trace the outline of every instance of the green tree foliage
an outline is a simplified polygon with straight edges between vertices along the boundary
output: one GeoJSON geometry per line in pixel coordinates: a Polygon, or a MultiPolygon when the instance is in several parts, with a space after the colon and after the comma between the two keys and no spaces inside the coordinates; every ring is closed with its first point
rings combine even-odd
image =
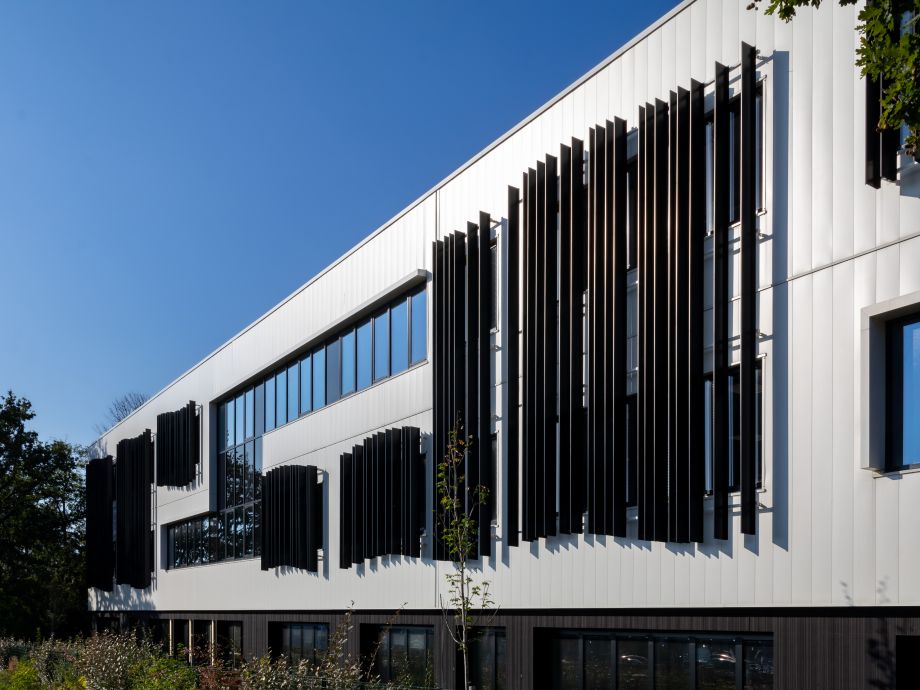
{"type": "Polygon", "coordinates": [[[84,500],[81,450],[63,441],[43,442],[26,426],[35,416],[29,401],[10,392],[0,400],[0,633],[25,637],[73,634],[83,626],[86,595],[84,557],[84,500]]]}
{"type": "MultiPolygon", "coordinates": [[[[882,109],[878,129],[897,129],[906,124],[909,132],[905,142],[905,152],[915,157],[920,155],[918,136],[920,132],[920,31],[918,25],[920,14],[920,0],[867,0],[858,15],[859,23],[857,27],[860,37],[856,63],[861,68],[863,76],[882,79],[883,89],[881,103],[882,109]]],[[[775,14],[785,21],[790,21],[801,7],[819,7],[823,0],[770,0],[765,12],[775,14]]],[[[857,0],[839,0],[841,5],[855,4],[857,0]]]]}

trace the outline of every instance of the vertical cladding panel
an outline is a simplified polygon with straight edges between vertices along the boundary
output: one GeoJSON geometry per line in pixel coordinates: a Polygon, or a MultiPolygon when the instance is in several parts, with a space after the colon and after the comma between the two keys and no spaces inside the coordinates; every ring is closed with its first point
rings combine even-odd
{"type": "Polygon", "coordinates": [[[728,67],[716,64],[714,123],[713,207],[714,229],[713,283],[713,411],[712,434],[714,519],[714,538],[723,540],[729,538],[729,516],[728,497],[729,475],[728,441],[729,435],[729,401],[728,396],[729,374],[728,325],[729,319],[728,256],[730,160],[730,134],[728,90],[728,67]]]}
{"type": "Polygon", "coordinates": [[[603,245],[604,249],[603,268],[603,372],[604,456],[604,517],[603,532],[607,535],[614,535],[614,465],[616,461],[616,420],[620,419],[622,411],[615,408],[615,379],[617,375],[614,359],[614,316],[615,279],[614,234],[616,230],[614,218],[614,124],[607,120],[604,127],[603,224],[603,245]]]}
{"type": "Polygon", "coordinates": [[[532,168],[525,174],[524,217],[525,290],[524,304],[525,314],[525,365],[524,384],[525,390],[524,413],[523,494],[523,523],[522,536],[525,541],[533,541],[537,536],[537,508],[535,498],[537,484],[536,473],[536,460],[538,456],[537,434],[537,379],[537,349],[536,344],[538,331],[537,314],[537,260],[538,254],[536,225],[537,205],[537,172],[532,168]]]}
{"type": "Polygon", "coordinates": [[[598,252],[596,228],[597,184],[597,161],[598,155],[597,130],[593,127],[589,131],[588,188],[587,239],[588,297],[586,307],[588,341],[586,345],[588,378],[586,389],[587,399],[587,441],[588,509],[588,533],[598,534],[602,523],[599,498],[597,470],[597,459],[598,449],[597,436],[602,420],[598,414],[598,347],[597,329],[598,287],[597,260],[598,252]]]}
{"type": "Polygon", "coordinates": [[[557,272],[558,255],[557,246],[558,188],[557,173],[558,163],[556,157],[547,155],[546,160],[544,223],[544,305],[543,340],[544,346],[543,367],[543,487],[544,537],[557,534],[556,500],[557,454],[557,346],[558,328],[557,305],[558,287],[557,272]]]}
{"type": "Polygon", "coordinates": [[[677,191],[678,179],[677,161],[678,151],[678,97],[675,91],[669,93],[669,111],[668,124],[669,134],[668,163],[669,167],[668,184],[669,193],[667,252],[667,354],[668,466],[668,532],[670,541],[683,541],[676,537],[681,524],[680,475],[681,465],[679,456],[686,445],[677,443],[678,378],[676,369],[678,353],[677,308],[679,272],[678,232],[677,225],[679,200],[677,191]]]}
{"type": "Polygon", "coordinates": [[[516,546],[519,542],[519,479],[520,457],[519,449],[520,413],[519,402],[520,388],[519,363],[520,331],[519,316],[520,312],[519,293],[519,269],[520,253],[519,249],[520,219],[520,190],[509,185],[508,192],[507,254],[508,258],[507,271],[508,308],[507,321],[508,334],[506,344],[508,374],[507,381],[507,420],[505,424],[507,456],[507,475],[503,483],[506,487],[506,507],[507,511],[505,537],[509,545],[516,546]]]}
{"type": "Polygon", "coordinates": [[[534,538],[545,537],[546,512],[545,493],[546,482],[545,467],[547,450],[544,426],[546,418],[546,382],[544,378],[546,370],[546,338],[546,265],[546,163],[538,160],[535,181],[536,186],[535,211],[533,222],[535,239],[534,278],[534,369],[534,416],[529,419],[533,424],[534,454],[533,487],[534,538]]]}
{"type": "Polygon", "coordinates": [[[570,265],[570,306],[571,359],[569,363],[571,370],[571,439],[570,451],[573,459],[571,479],[573,489],[571,495],[572,531],[579,533],[583,531],[583,516],[587,506],[586,495],[586,452],[587,428],[584,401],[585,382],[583,355],[585,348],[584,309],[584,297],[588,286],[587,253],[587,189],[583,180],[584,158],[584,145],[581,140],[572,138],[571,208],[570,265]]]}
{"type": "Polygon", "coordinates": [[[627,534],[627,419],[626,397],[627,375],[627,188],[627,126],[624,120],[616,117],[610,129],[612,174],[610,184],[613,208],[612,216],[611,291],[611,338],[612,369],[610,377],[612,408],[612,436],[613,442],[612,465],[612,490],[611,534],[625,538],[627,534]]]}
{"type": "Polygon", "coordinates": [[[477,437],[479,450],[479,485],[484,487],[485,491],[478,509],[477,522],[479,530],[479,555],[491,555],[491,526],[496,487],[493,482],[496,475],[492,467],[493,459],[491,451],[491,360],[490,334],[491,328],[491,303],[493,292],[493,284],[490,235],[491,231],[491,214],[481,212],[479,216],[480,238],[479,250],[478,325],[478,361],[477,361],[479,400],[477,437]]]}
{"type": "Polygon", "coordinates": [[[688,262],[687,273],[688,285],[687,328],[688,340],[687,363],[689,407],[688,427],[689,501],[689,539],[696,542],[704,541],[703,505],[705,486],[704,380],[703,376],[704,248],[706,229],[705,179],[706,153],[705,136],[704,85],[692,80],[689,99],[688,170],[688,227],[688,262]]]}
{"type": "Polygon", "coordinates": [[[343,453],[340,457],[340,473],[339,477],[340,495],[340,520],[339,524],[340,540],[340,568],[346,569],[351,567],[352,561],[353,528],[352,523],[354,508],[352,501],[353,482],[352,463],[352,453],[343,453]]]}
{"type": "MultiPolygon", "coordinates": [[[[433,268],[432,287],[433,296],[432,303],[432,339],[433,395],[432,456],[437,459],[442,456],[445,443],[446,431],[444,422],[445,408],[444,398],[445,391],[446,358],[444,332],[445,248],[442,240],[438,240],[432,244],[432,264],[433,268]]],[[[439,535],[438,504],[436,481],[436,461],[433,466],[433,477],[431,489],[433,510],[432,515],[432,557],[437,558],[440,541],[439,535]]]]}
{"type": "Polygon", "coordinates": [[[87,585],[106,591],[112,591],[115,562],[115,554],[113,546],[113,506],[114,490],[113,462],[110,455],[103,458],[93,459],[87,464],[86,473],[86,543],[87,585]]]}
{"type": "Polygon", "coordinates": [[[607,160],[607,130],[600,125],[594,129],[591,155],[593,160],[591,202],[592,271],[593,291],[591,319],[593,360],[592,377],[593,430],[592,475],[595,516],[592,520],[592,534],[607,534],[610,506],[609,483],[609,441],[608,437],[609,389],[607,385],[608,373],[607,307],[608,301],[607,244],[606,200],[608,167],[607,160]]]}
{"type": "Polygon", "coordinates": [[[420,430],[416,427],[411,427],[408,431],[409,448],[408,457],[411,470],[407,473],[412,484],[409,493],[412,498],[412,503],[409,514],[410,518],[409,527],[409,545],[406,554],[415,558],[421,557],[421,533],[424,529],[426,504],[423,486],[425,479],[425,468],[421,448],[421,437],[420,430]]]}
{"type": "Polygon", "coordinates": [[[352,465],[353,481],[351,494],[353,511],[352,524],[352,563],[361,563],[365,557],[365,548],[364,543],[366,512],[364,493],[365,478],[364,469],[364,449],[363,445],[353,447],[352,458],[352,465]]]}
{"type": "MultiPolygon", "coordinates": [[[[458,430],[458,438],[462,438],[469,421],[465,418],[466,400],[466,388],[468,361],[465,355],[466,351],[466,303],[466,253],[467,239],[465,235],[458,232],[455,236],[453,262],[454,291],[456,300],[453,304],[453,330],[452,334],[453,360],[453,370],[454,374],[452,411],[458,430]]],[[[458,488],[460,495],[465,495],[467,485],[463,481],[458,488]]],[[[445,557],[449,555],[445,552],[445,557]]]]}
{"type": "Polygon", "coordinates": [[[668,450],[667,443],[668,421],[668,390],[667,361],[668,351],[667,334],[668,294],[667,290],[668,270],[667,263],[668,251],[668,105],[657,99],[654,108],[654,267],[653,271],[654,299],[652,310],[654,325],[653,343],[654,351],[653,373],[655,429],[656,435],[654,447],[654,540],[659,541],[668,541],[668,450]]]}
{"type": "MultiPolygon", "coordinates": [[[[474,223],[467,223],[466,290],[466,382],[464,433],[466,444],[465,497],[467,514],[471,514],[477,498],[477,489],[480,484],[480,470],[481,444],[486,441],[478,437],[479,427],[479,394],[487,396],[488,390],[479,391],[478,346],[479,322],[483,315],[479,310],[479,290],[480,258],[479,247],[480,241],[478,229],[474,223]]],[[[474,542],[473,554],[478,554],[478,537],[474,542]]],[[[488,248],[488,238],[486,234],[485,244],[488,248]]]]}
{"type": "Polygon", "coordinates": [[[154,480],[154,450],[150,429],[137,437],[120,441],[117,445],[117,458],[115,476],[116,498],[116,584],[127,584],[136,589],[143,589],[149,586],[151,581],[150,575],[152,570],[151,495],[150,487],[154,480]]]}
{"type": "Polygon", "coordinates": [[[740,149],[741,279],[741,360],[740,366],[741,500],[741,533],[756,534],[756,477],[755,458],[757,446],[756,433],[756,408],[758,400],[755,376],[755,362],[757,350],[756,301],[757,297],[756,282],[757,259],[755,137],[755,49],[747,44],[742,44],[741,124],[740,149]]]}
{"type": "Polygon", "coordinates": [[[647,540],[651,532],[649,509],[653,500],[647,491],[650,486],[648,468],[651,446],[650,440],[653,436],[652,418],[649,412],[650,391],[649,384],[649,356],[648,307],[650,283],[649,248],[648,193],[649,117],[648,109],[644,106],[639,108],[638,122],[637,195],[638,250],[637,255],[638,368],[637,387],[637,415],[638,423],[637,446],[637,510],[638,516],[637,535],[640,540],[647,540]]]}
{"type": "Polygon", "coordinates": [[[560,285],[559,314],[559,520],[560,534],[571,534],[577,521],[572,493],[574,484],[573,477],[573,466],[580,461],[572,454],[572,413],[575,397],[573,379],[575,359],[572,346],[573,304],[572,273],[572,179],[573,171],[572,148],[563,144],[560,148],[560,187],[559,280],[560,285]]]}

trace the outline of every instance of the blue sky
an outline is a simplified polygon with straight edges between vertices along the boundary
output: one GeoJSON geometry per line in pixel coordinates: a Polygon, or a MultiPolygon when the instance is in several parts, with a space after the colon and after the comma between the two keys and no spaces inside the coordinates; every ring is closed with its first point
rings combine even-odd
{"type": "Polygon", "coordinates": [[[38,415],[33,426],[44,436],[88,443],[111,400],[128,391],[156,392],[672,7],[674,2],[469,2],[278,2],[8,3],[0,4],[0,260],[4,299],[0,346],[0,387],[30,399],[38,415]]]}

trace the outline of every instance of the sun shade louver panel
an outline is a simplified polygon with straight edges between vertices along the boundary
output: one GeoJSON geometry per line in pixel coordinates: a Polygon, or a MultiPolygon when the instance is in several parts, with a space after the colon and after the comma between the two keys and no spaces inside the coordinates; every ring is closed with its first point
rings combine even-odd
{"type": "Polygon", "coordinates": [[[151,502],[151,489],[154,471],[154,448],[151,433],[149,429],[139,436],[118,442],[115,472],[116,520],[116,583],[129,585],[136,589],[144,589],[150,585],[153,568],[153,542],[151,502]]]}
{"type": "Polygon", "coordinates": [[[478,304],[476,329],[478,333],[476,366],[478,371],[478,413],[476,437],[478,444],[478,484],[483,489],[476,512],[478,531],[478,548],[480,557],[491,555],[491,525],[495,502],[495,473],[493,465],[491,429],[492,425],[491,385],[491,317],[493,286],[491,251],[491,215],[482,211],[479,215],[478,304]]]}
{"type": "Polygon", "coordinates": [[[519,288],[520,268],[520,216],[521,198],[519,189],[508,186],[508,215],[506,245],[508,258],[507,275],[508,306],[506,348],[508,378],[507,389],[507,418],[505,422],[507,457],[506,500],[507,510],[505,536],[509,545],[515,546],[519,544],[520,475],[519,471],[521,459],[520,452],[520,292],[519,288]]]}
{"type": "Polygon", "coordinates": [[[156,486],[182,487],[192,483],[196,477],[200,458],[200,423],[195,402],[191,400],[188,405],[177,411],[159,414],[156,419],[156,486]]]}
{"type": "Polygon", "coordinates": [[[88,586],[97,588],[104,591],[112,591],[115,562],[115,553],[113,539],[113,516],[114,482],[113,460],[110,455],[103,458],[90,460],[86,468],[86,543],[87,577],[88,586]]]}
{"type": "Polygon", "coordinates": [[[425,521],[425,469],[421,446],[421,431],[415,427],[390,428],[367,438],[340,457],[340,496],[340,568],[347,568],[371,558],[388,555],[399,555],[418,558],[421,554],[421,536],[425,521]]]}
{"type": "Polygon", "coordinates": [[[261,570],[286,566],[313,572],[318,572],[318,553],[323,547],[323,485],[318,481],[319,473],[315,466],[285,465],[271,470],[263,477],[262,508],[262,543],[261,570]]]}

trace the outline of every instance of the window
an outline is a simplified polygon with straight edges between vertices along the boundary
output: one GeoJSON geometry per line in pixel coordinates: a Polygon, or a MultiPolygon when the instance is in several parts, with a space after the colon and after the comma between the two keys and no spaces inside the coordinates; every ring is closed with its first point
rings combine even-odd
{"type": "Polygon", "coordinates": [[[372,326],[369,320],[359,326],[356,331],[357,345],[357,389],[361,390],[371,385],[372,379],[372,326]]]}
{"type": "Polygon", "coordinates": [[[375,381],[385,378],[390,375],[389,356],[390,347],[389,326],[389,315],[387,311],[374,318],[374,379],[375,381]]]}
{"type": "Polygon", "coordinates": [[[304,660],[314,665],[321,662],[328,648],[328,625],[324,624],[298,623],[269,623],[269,643],[274,657],[287,659],[289,664],[295,665],[304,660]]]}
{"type": "Polygon", "coordinates": [[[343,396],[355,391],[355,331],[351,330],[342,336],[341,343],[341,355],[342,359],[341,372],[341,389],[343,396]]]}
{"type": "Polygon", "coordinates": [[[283,369],[275,374],[275,383],[276,401],[275,405],[276,417],[276,426],[281,426],[287,422],[287,381],[286,370],[283,369]]]}
{"type": "Polygon", "coordinates": [[[310,354],[300,360],[300,409],[302,415],[312,410],[312,366],[310,354]]]}
{"type": "Polygon", "coordinates": [[[412,321],[411,344],[411,363],[416,363],[422,361],[426,358],[427,344],[427,327],[426,322],[427,316],[426,291],[423,289],[411,296],[411,317],[412,321]]]}
{"type": "Polygon", "coordinates": [[[299,401],[300,397],[299,390],[299,364],[296,362],[288,368],[287,373],[288,396],[287,405],[288,412],[287,421],[292,421],[299,416],[299,401]]]}
{"type": "MultiPolygon", "coordinates": [[[[470,677],[472,685],[481,690],[503,690],[509,687],[507,682],[506,657],[506,636],[504,628],[479,628],[469,647],[470,677]]],[[[457,687],[462,687],[462,680],[457,683],[457,687]]],[[[458,670],[462,672],[462,666],[458,666],[458,670]]]]}
{"type": "Polygon", "coordinates": [[[175,656],[180,658],[188,656],[188,652],[190,645],[190,621],[186,619],[175,619],[173,623],[172,648],[175,656]]]}
{"type": "Polygon", "coordinates": [[[254,406],[255,404],[255,425],[254,436],[261,436],[265,430],[265,405],[264,384],[260,384],[255,387],[254,406]]]}
{"type": "Polygon", "coordinates": [[[321,348],[313,353],[313,409],[318,409],[326,405],[326,354],[325,349],[321,348]]]}
{"type": "Polygon", "coordinates": [[[215,656],[222,660],[225,667],[238,668],[242,655],[242,623],[237,621],[216,621],[215,632],[215,656]]]}
{"type": "Polygon", "coordinates": [[[245,408],[244,397],[241,393],[235,400],[235,426],[234,443],[238,444],[243,441],[245,428],[244,423],[244,418],[245,408]]]}
{"type": "Polygon", "coordinates": [[[391,373],[396,374],[408,368],[409,346],[409,331],[408,324],[409,312],[408,301],[402,300],[390,310],[391,340],[391,373]]]}
{"type": "Polygon", "coordinates": [[[920,417],[920,315],[913,315],[889,321],[887,325],[886,390],[887,456],[889,469],[920,464],[920,426],[917,422],[920,417]]]}
{"type": "Polygon", "coordinates": [[[537,672],[550,679],[551,687],[578,690],[615,687],[620,689],[663,690],[693,687],[710,690],[764,688],[773,688],[773,642],[769,638],[723,635],[691,636],[668,633],[638,635],[604,630],[550,630],[538,635],[537,644],[547,652],[538,661],[537,672]]]}
{"type": "Polygon", "coordinates": [[[275,405],[275,381],[273,377],[269,377],[264,383],[265,411],[265,430],[270,431],[275,428],[276,424],[275,405]]]}
{"type": "Polygon", "coordinates": [[[211,633],[211,620],[194,620],[192,623],[192,664],[204,664],[209,663],[210,659],[211,633]]]}
{"type": "Polygon", "coordinates": [[[340,375],[341,363],[341,342],[338,340],[334,340],[326,346],[326,404],[330,404],[341,398],[341,379],[340,375]]]}
{"type": "Polygon", "coordinates": [[[365,644],[366,653],[373,652],[373,646],[380,642],[375,661],[375,671],[383,682],[398,681],[402,684],[409,684],[430,687],[434,686],[432,657],[433,637],[433,628],[429,626],[391,626],[380,629],[376,628],[379,632],[375,638],[366,641],[370,644],[365,644]]]}
{"type": "Polygon", "coordinates": [[[255,411],[254,400],[255,394],[254,389],[250,389],[244,394],[245,416],[245,438],[251,438],[254,436],[255,422],[255,411]]]}
{"type": "MultiPolygon", "coordinates": [[[[741,478],[740,427],[740,367],[736,365],[729,368],[728,394],[729,400],[729,491],[739,491],[741,478]]],[[[704,408],[705,422],[704,443],[706,460],[705,467],[705,485],[707,493],[712,491],[712,451],[713,447],[712,430],[713,421],[712,412],[712,398],[713,392],[712,375],[708,373],[704,385],[705,389],[704,408]]],[[[757,405],[755,421],[755,468],[758,489],[762,487],[763,478],[762,447],[762,415],[763,411],[762,360],[757,360],[755,367],[755,382],[757,393],[757,405]]]]}

